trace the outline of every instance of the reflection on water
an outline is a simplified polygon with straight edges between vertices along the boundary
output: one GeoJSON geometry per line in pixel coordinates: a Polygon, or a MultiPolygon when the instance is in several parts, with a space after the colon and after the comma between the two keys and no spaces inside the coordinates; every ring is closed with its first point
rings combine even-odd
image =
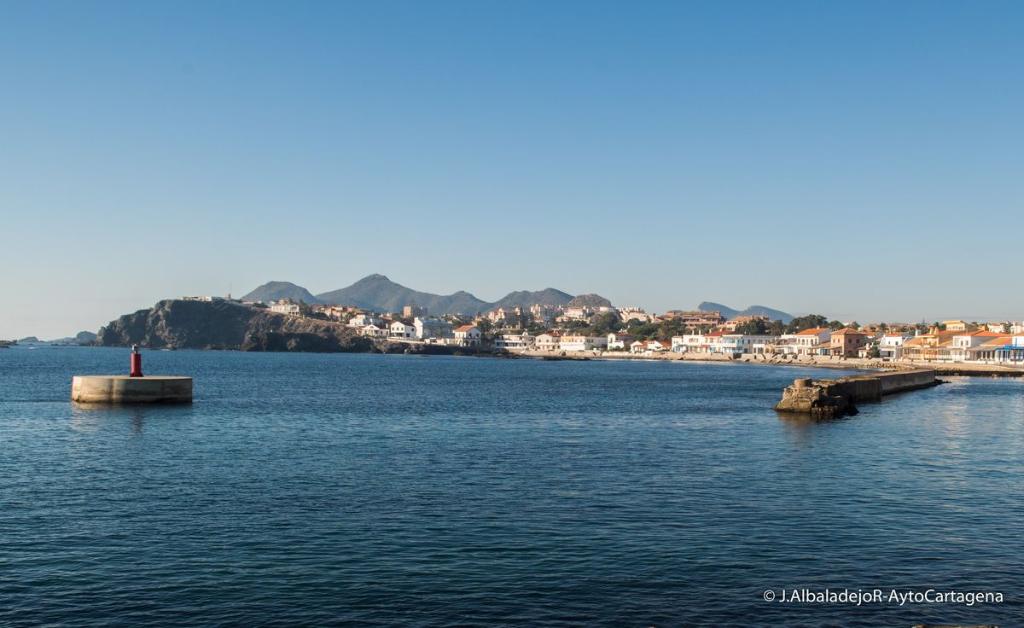
{"type": "Polygon", "coordinates": [[[80,404],[71,402],[69,406],[70,410],[70,427],[76,431],[95,432],[115,426],[128,425],[134,434],[142,434],[147,420],[158,419],[162,421],[171,421],[185,419],[193,415],[194,407],[190,404],[125,405],[80,404]]]}

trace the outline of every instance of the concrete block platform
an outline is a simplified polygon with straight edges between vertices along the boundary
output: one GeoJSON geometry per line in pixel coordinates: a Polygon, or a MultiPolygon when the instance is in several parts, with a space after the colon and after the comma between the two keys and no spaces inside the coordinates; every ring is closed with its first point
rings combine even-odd
{"type": "Polygon", "coordinates": [[[86,375],[73,377],[71,397],[73,402],[88,404],[146,404],[169,403],[191,403],[193,399],[193,381],[191,377],[179,376],[155,376],[133,377],[125,375],[86,375]]]}

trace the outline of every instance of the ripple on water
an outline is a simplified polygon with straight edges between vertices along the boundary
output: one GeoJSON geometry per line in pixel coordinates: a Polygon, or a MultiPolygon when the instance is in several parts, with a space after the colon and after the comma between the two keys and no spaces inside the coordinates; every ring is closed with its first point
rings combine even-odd
{"type": "Polygon", "coordinates": [[[155,369],[194,375],[197,399],[192,407],[88,410],[66,402],[72,372],[120,372],[125,356],[118,350],[70,348],[0,352],[0,624],[280,624],[782,625],[911,625],[915,623],[1021,623],[1024,543],[1019,533],[1024,445],[1024,387],[1018,381],[971,379],[865,406],[854,419],[824,423],[783,421],[770,410],[784,384],[811,370],[732,365],[543,362],[390,356],[163,352],[150,358],[155,369]],[[803,606],[763,602],[765,588],[877,588],[1000,590],[1009,597],[1003,605],[803,606]]]}

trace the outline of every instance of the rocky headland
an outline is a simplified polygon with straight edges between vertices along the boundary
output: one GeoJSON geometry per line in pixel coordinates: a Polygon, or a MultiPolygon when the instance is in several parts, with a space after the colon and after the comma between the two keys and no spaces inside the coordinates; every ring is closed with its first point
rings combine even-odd
{"type": "Polygon", "coordinates": [[[361,352],[377,351],[371,339],[360,336],[343,324],[281,314],[228,301],[203,302],[199,301],[165,300],[157,303],[154,307],[122,316],[100,329],[96,341],[99,346],[127,346],[138,344],[146,347],[176,349],[218,349],[252,351],[361,352]]]}

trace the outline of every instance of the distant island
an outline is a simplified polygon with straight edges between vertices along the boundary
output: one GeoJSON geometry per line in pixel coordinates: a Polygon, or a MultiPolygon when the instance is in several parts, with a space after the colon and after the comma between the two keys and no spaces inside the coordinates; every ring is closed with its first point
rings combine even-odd
{"type": "Polygon", "coordinates": [[[87,346],[95,344],[97,338],[97,334],[86,331],[81,331],[73,337],[67,337],[50,340],[42,340],[35,336],[30,336],[15,340],[0,340],[0,347],[7,347],[16,345],[35,346],[87,346]]]}

